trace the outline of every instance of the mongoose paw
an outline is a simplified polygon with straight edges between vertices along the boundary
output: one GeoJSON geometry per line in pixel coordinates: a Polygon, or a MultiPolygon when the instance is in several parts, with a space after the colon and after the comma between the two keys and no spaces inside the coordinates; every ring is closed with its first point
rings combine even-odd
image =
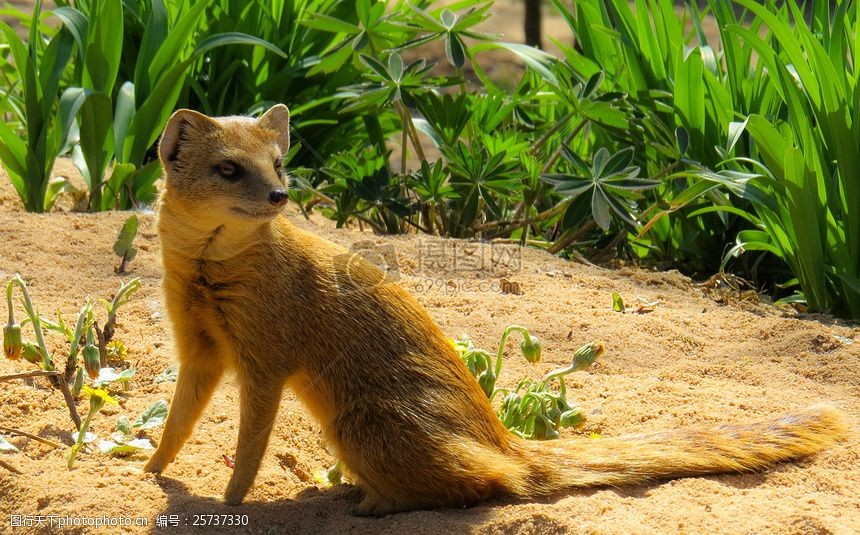
{"type": "Polygon", "coordinates": [[[224,495],[224,503],[229,506],[236,506],[240,505],[243,501],[244,497],[243,496],[233,495],[229,492],[224,495]]]}
{"type": "Polygon", "coordinates": [[[167,463],[164,462],[154,456],[149,459],[149,460],[144,467],[144,471],[158,474],[162,472],[165,467],[167,463]]]}
{"type": "Polygon", "coordinates": [[[357,516],[372,517],[381,517],[396,512],[396,509],[389,503],[382,501],[378,498],[367,495],[353,511],[353,515],[357,516]]]}
{"type": "Polygon", "coordinates": [[[224,495],[224,504],[231,506],[236,506],[242,503],[247,492],[247,489],[243,490],[235,488],[235,485],[228,484],[228,487],[224,495]]]}

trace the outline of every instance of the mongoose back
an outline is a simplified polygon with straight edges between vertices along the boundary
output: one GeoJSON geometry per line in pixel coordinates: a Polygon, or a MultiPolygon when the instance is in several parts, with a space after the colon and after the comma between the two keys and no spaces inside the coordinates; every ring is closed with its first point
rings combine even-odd
{"type": "Polygon", "coordinates": [[[840,412],[820,406],[767,422],[626,436],[617,438],[528,441],[514,436],[500,422],[485,395],[441,331],[417,301],[370,263],[352,256],[345,249],[298,228],[278,214],[288,198],[282,160],[289,147],[289,111],[278,104],[257,119],[242,117],[211,118],[190,110],[178,110],[169,120],[158,149],[167,179],[160,203],[158,230],[162,246],[164,295],[181,368],[163,435],[145,470],[160,473],[181,450],[225,370],[235,370],[240,387],[240,421],[234,469],[224,496],[227,504],[241,503],[257,475],[285,385],[291,388],[321,424],[328,443],[365,494],[355,513],[379,515],[414,509],[467,505],[498,494],[528,499],[577,487],[624,484],[709,473],[756,470],[823,450],[846,433],[840,412]]]}

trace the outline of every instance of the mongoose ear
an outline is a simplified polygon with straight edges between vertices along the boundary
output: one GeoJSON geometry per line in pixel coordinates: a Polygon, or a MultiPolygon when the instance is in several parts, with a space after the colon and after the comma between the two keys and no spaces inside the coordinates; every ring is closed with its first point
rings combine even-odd
{"type": "Polygon", "coordinates": [[[265,112],[258,121],[258,125],[263,128],[278,133],[278,143],[282,153],[286,154],[290,146],[290,136],[289,127],[290,115],[287,107],[282,104],[277,104],[265,112]]]}
{"type": "Polygon", "coordinates": [[[201,134],[217,129],[218,125],[214,120],[198,112],[187,109],[180,109],[170,117],[160,140],[158,150],[160,158],[164,165],[177,159],[181,146],[188,138],[190,128],[201,134]]]}

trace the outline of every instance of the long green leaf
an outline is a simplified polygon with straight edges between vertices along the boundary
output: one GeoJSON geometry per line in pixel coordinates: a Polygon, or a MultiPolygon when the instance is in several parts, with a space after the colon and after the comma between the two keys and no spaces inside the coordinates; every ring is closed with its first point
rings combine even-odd
{"type": "Polygon", "coordinates": [[[787,224],[793,227],[797,250],[797,257],[799,273],[796,272],[809,304],[813,308],[819,310],[827,310],[831,307],[825,281],[823,241],[819,222],[823,220],[822,207],[817,204],[817,196],[814,191],[815,178],[805,164],[803,152],[797,148],[789,148],[785,155],[786,187],[790,201],[788,207],[791,219],[787,224]]]}
{"type": "Polygon", "coordinates": [[[106,94],[99,92],[89,92],[80,111],[80,144],[86,167],[81,170],[86,180],[91,196],[96,204],[92,209],[101,209],[99,198],[101,191],[103,176],[113,152],[112,119],[112,108],[110,98],[106,94]]]}
{"type": "Polygon", "coordinates": [[[156,55],[168,37],[169,29],[168,13],[162,0],[152,0],[150,14],[146,22],[135,66],[133,83],[138,85],[144,94],[149,94],[153,81],[149,74],[149,70],[152,65],[156,55]]]}
{"type": "Polygon", "coordinates": [[[506,50],[513,53],[517,56],[527,65],[536,71],[545,80],[554,85],[558,85],[558,81],[556,76],[552,69],[552,65],[557,59],[552,55],[535,48],[523,44],[504,42],[481,42],[470,47],[470,52],[477,54],[484,51],[496,49],[506,50]]]}
{"type": "Polygon", "coordinates": [[[28,193],[28,185],[25,179],[27,175],[27,158],[28,148],[18,135],[9,128],[4,121],[0,121],[0,160],[7,171],[10,181],[21,199],[26,200],[28,193]]]}
{"type": "MultiPolygon", "coordinates": [[[[140,104],[150,96],[150,91],[155,92],[156,84],[171,72],[184,56],[183,51],[190,46],[195,33],[195,29],[208,5],[208,2],[198,2],[193,4],[185,14],[181,16],[160,44],[154,43],[145,46],[157,47],[157,52],[147,67],[147,76],[135,80],[136,101],[140,104]]],[[[148,37],[153,41],[159,37],[156,33],[148,37]]]]}
{"type": "Polygon", "coordinates": [[[227,45],[249,45],[262,47],[278,55],[283,58],[287,58],[286,53],[275,45],[263,39],[246,34],[237,32],[229,32],[212,35],[203,40],[196,46],[193,54],[196,56],[205,54],[215,48],[227,45]]]}
{"type": "Polygon", "coordinates": [[[53,10],[54,15],[61,19],[65,27],[72,35],[78,47],[78,56],[82,64],[87,46],[88,24],[87,18],[78,10],[72,7],[66,6],[61,6],[53,10]]]}
{"type": "Polygon", "coordinates": [[[116,96],[115,109],[113,121],[114,125],[114,143],[116,158],[121,162],[126,162],[127,155],[123,149],[128,132],[135,115],[135,88],[132,82],[126,81],[120,88],[116,96]]]}
{"type": "Polygon", "coordinates": [[[122,49],[123,35],[123,17],[121,0],[103,0],[95,4],[96,10],[90,13],[90,19],[88,27],[87,44],[83,74],[83,86],[110,95],[117,76],[122,49]]]}

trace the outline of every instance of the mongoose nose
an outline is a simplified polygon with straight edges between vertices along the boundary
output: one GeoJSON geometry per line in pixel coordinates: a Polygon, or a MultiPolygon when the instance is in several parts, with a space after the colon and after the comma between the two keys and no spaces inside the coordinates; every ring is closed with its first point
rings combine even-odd
{"type": "Polygon", "coordinates": [[[288,193],[282,189],[278,189],[271,192],[270,191],[269,200],[272,205],[280,205],[285,203],[288,197],[288,193]]]}

